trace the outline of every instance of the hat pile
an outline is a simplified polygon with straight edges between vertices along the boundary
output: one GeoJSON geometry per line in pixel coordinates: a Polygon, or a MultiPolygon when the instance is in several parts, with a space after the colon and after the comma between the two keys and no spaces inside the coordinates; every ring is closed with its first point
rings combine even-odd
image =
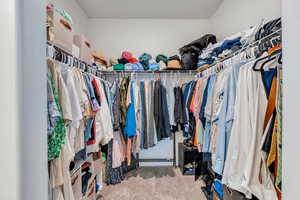
{"type": "Polygon", "coordinates": [[[123,51],[120,58],[118,60],[116,64],[115,60],[110,60],[113,65],[115,70],[137,71],[146,70],[156,71],[161,70],[170,70],[174,69],[177,70],[182,69],[181,64],[181,60],[179,56],[178,55],[172,56],[168,58],[168,57],[162,54],[157,55],[154,59],[149,53],[144,53],[140,55],[138,59],[134,58],[132,53],[128,51],[123,51]]]}

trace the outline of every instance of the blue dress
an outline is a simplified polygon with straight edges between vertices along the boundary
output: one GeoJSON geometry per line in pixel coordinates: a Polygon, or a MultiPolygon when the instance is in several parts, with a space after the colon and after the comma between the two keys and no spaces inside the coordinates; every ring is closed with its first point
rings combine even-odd
{"type": "Polygon", "coordinates": [[[124,132],[128,137],[134,137],[136,134],[136,123],[135,110],[134,93],[133,86],[133,82],[131,82],[130,87],[130,96],[131,102],[129,106],[128,107],[127,111],[125,127],[124,132]]]}

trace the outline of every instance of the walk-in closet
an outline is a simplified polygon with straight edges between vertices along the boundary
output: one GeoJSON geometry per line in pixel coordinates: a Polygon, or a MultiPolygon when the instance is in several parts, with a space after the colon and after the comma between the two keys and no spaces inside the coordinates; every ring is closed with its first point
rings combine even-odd
{"type": "Polygon", "coordinates": [[[293,200],[292,194],[298,193],[298,174],[296,170],[299,165],[299,135],[297,140],[298,110],[295,104],[299,104],[297,64],[299,60],[299,25],[296,6],[288,6],[292,0],[135,0],[47,0],[42,2],[11,0],[9,9],[4,10],[2,18],[4,37],[0,37],[2,46],[9,45],[5,50],[0,90],[3,94],[0,104],[3,109],[1,143],[2,149],[0,177],[5,183],[1,182],[0,199],[7,200],[293,200]]]}
{"type": "Polygon", "coordinates": [[[282,198],[282,76],[282,25],[280,7],[280,1],[236,1],[230,0],[192,1],[113,1],[54,0],[46,3],[45,10],[47,80],[48,194],[49,200],[143,200],[199,200],[227,200],[246,199],[273,200],[282,198]]]}

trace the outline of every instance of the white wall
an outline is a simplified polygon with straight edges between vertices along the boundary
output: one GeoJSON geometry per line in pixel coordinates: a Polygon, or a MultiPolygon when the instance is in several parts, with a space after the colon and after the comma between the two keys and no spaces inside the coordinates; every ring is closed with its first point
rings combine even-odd
{"type": "MultiPolygon", "coordinates": [[[[47,141],[47,98],[46,75],[47,71],[46,64],[46,35],[45,24],[46,14],[44,1],[28,0],[18,0],[19,4],[17,12],[19,16],[17,25],[18,29],[17,46],[18,72],[17,76],[18,84],[17,91],[19,97],[10,99],[12,102],[18,100],[19,111],[18,115],[19,123],[19,132],[18,136],[19,144],[19,163],[18,167],[20,175],[18,182],[20,189],[20,200],[47,200],[47,196],[48,186],[47,182],[48,178],[47,141]]],[[[10,155],[9,151],[4,149],[2,155],[10,155]]],[[[4,108],[13,109],[11,105],[4,108]]],[[[1,131],[2,135],[10,133],[1,131]]],[[[10,68],[10,65],[5,65],[5,68],[10,68]]],[[[2,86],[9,86],[7,83],[2,86]]],[[[10,200],[10,198],[0,198],[10,200]]]]}
{"type": "Polygon", "coordinates": [[[200,37],[206,33],[214,33],[217,37],[220,40],[227,36],[245,29],[260,22],[262,18],[269,20],[280,16],[280,4],[281,0],[224,0],[214,15],[210,19],[204,20],[147,19],[89,19],[85,12],[78,4],[76,0],[46,0],[47,3],[51,2],[67,11],[72,16],[74,23],[74,32],[86,35],[89,40],[94,44],[94,48],[104,53],[109,56],[118,57],[123,50],[131,50],[137,57],[144,52],[155,54],[162,53],[169,56],[177,53],[178,48],[191,41],[200,37]]]}
{"type": "Polygon", "coordinates": [[[1,112],[0,118],[1,130],[0,138],[1,144],[1,152],[0,161],[1,165],[0,169],[0,199],[5,199],[14,200],[18,199],[20,189],[18,180],[20,175],[18,169],[19,164],[18,143],[19,124],[18,93],[17,60],[17,47],[16,36],[17,32],[16,24],[17,12],[16,8],[17,0],[10,0],[8,1],[4,1],[0,8],[0,22],[1,26],[0,37],[1,46],[0,49],[2,68],[1,67],[0,90],[2,93],[0,100],[1,112]]]}
{"type": "Polygon", "coordinates": [[[82,34],[86,35],[87,26],[87,22],[88,18],[86,14],[83,10],[78,4],[76,0],[46,0],[46,4],[47,3],[51,2],[52,3],[56,6],[61,8],[68,12],[71,16],[73,20],[74,24],[74,33],[77,34],[82,34]]]}
{"type": "Polygon", "coordinates": [[[299,171],[300,161],[299,157],[300,149],[299,143],[300,139],[299,128],[299,112],[300,108],[299,77],[300,72],[299,63],[299,50],[300,42],[299,38],[300,28],[300,14],[299,9],[300,5],[300,1],[296,0],[282,0],[283,22],[283,80],[283,84],[284,88],[283,93],[283,158],[282,162],[283,164],[283,200],[299,200],[299,185],[300,175],[299,171]]]}
{"type": "Polygon", "coordinates": [[[281,0],[224,0],[214,15],[210,19],[212,28],[215,35],[216,33],[218,39],[222,39],[225,37],[238,32],[246,29],[252,26],[260,23],[261,19],[265,19],[268,20],[280,17],[281,15],[281,0]]]}
{"type": "Polygon", "coordinates": [[[131,51],[137,57],[145,52],[149,53],[155,56],[158,54],[163,54],[170,56],[178,53],[178,49],[185,44],[190,42],[193,40],[198,38],[207,33],[211,32],[211,27],[208,20],[173,20],[141,19],[90,19],[88,22],[88,38],[93,42],[94,48],[104,53],[109,56],[119,57],[122,51],[127,50],[131,51]]]}

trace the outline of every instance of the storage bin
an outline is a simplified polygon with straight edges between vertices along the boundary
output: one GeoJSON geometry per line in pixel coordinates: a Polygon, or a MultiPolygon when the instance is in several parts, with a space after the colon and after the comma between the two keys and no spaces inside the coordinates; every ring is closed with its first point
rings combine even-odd
{"type": "Polygon", "coordinates": [[[91,44],[86,38],[85,36],[81,35],[74,35],[74,43],[78,48],[79,46],[80,51],[80,55],[79,57],[80,59],[88,64],[91,64],[93,59],[92,55],[91,44]]]}
{"type": "Polygon", "coordinates": [[[53,43],[57,46],[70,53],[72,53],[73,37],[74,37],[72,25],[62,16],[58,13],[56,12],[52,9],[53,10],[48,10],[47,13],[48,17],[47,18],[49,26],[48,25],[47,34],[47,38],[49,41],[53,43]]]}

